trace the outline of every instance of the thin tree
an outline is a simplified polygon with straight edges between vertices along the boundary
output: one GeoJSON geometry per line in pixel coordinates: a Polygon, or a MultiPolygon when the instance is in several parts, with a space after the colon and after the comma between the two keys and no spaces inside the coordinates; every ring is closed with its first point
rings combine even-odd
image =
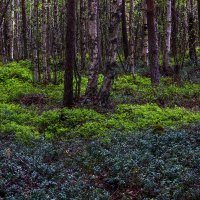
{"type": "Polygon", "coordinates": [[[75,46],[76,26],[76,5],[75,0],[68,0],[67,7],[67,21],[66,40],[66,60],[65,67],[64,86],[64,98],[63,105],[67,107],[72,107],[73,103],[73,71],[75,64],[75,46]]]}
{"type": "Polygon", "coordinates": [[[200,0],[198,0],[198,5],[197,3],[198,9],[198,26],[199,30],[198,33],[199,31],[198,37],[199,35],[199,43],[200,41],[200,0]]]}
{"type": "Polygon", "coordinates": [[[115,75],[115,69],[117,66],[116,62],[118,45],[118,34],[120,29],[120,25],[122,12],[122,0],[117,0],[119,1],[113,0],[112,0],[111,5],[111,15],[109,31],[109,37],[108,56],[108,61],[107,61],[105,73],[104,78],[100,91],[100,103],[102,104],[106,104],[109,98],[112,85],[115,75]]]}
{"type": "Polygon", "coordinates": [[[38,20],[38,4],[39,6],[38,0],[34,0],[33,17],[33,37],[32,41],[33,45],[33,51],[32,55],[33,65],[33,79],[34,83],[36,83],[40,81],[40,74],[39,59],[38,36],[38,27],[39,29],[38,20]]]}
{"type": "Polygon", "coordinates": [[[129,53],[128,38],[127,27],[126,10],[126,0],[122,0],[122,34],[123,44],[124,56],[127,61],[128,55],[129,57],[129,53]]]}
{"type": "Polygon", "coordinates": [[[130,0],[130,6],[129,21],[129,49],[128,64],[131,70],[133,77],[135,77],[134,57],[134,21],[133,17],[134,9],[134,0],[130,0]]]}
{"type": "Polygon", "coordinates": [[[0,27],[2,25],[3,21],[4,18],[8,9],[9,5],[11,1],[12,0],[8,0],[5,4],[5,6],[2,5],[3,3],[4,5],[3,1],[0,5],[1,5],[1,9],[0,11],[1,11],[0,23],[0,27]]]}
{"type": "Polygon", "coordinates": [[[86,45],[87,41],[87,34],[86,30],[87,22],[87,1],[85,0],[80,0],[80,42],[81,64],[81,69],[85,69],[86,63],[87,43],[86,45]]]}
{"type": "Polygon", "coordinates": [[[159,57],[158,50],[158,44],[157,27],[157,23],[155,13],[155,4],[154,0],[147,0],[147,17],[148,35],[149,53],[149,63],[151,74],[151,80],[153,84],[159,84],[160,80],[159,62],[158,61],[159,57]]]}
{"type": "Polygon", "coordinates": [[[163,62],[163,67],[165,72],[169,71],[168,70],[169,65],[170,67],[170,59],[171,43],[171,39],[172,23],[171,21],[172,17],[172,4],[171,0],[167,0],[167,8],[166,25],[165,42],[165,48],[163,62]]]}
{"type": "Polygon", "coordinates": [[[149,53],[148,44],[148,34],[147,19],[147,7],[146,0],[143,0],[142,3],[142,8],[143,24],[143,42],[142,55],[142,59],[145,66],[148,66],[149,62],[148,64],[148,51],[149,53]]]}
{"type": "Polygon", "coordinates": [[[89,97],[95,96],[97,93],[98,76],[99,68],[99,54],[98,49],[99,51],[98,44],[98,0],[89,0],[89,20],[88,18],[89,26],[89,35],[90,53],[90,57],[91,61],[89,71],[88,83],[86,91],[86,96],[89,97]]]}
{"type": "Polygon", "coordinates": [[[24,55],[23,58],[26,59],[28,58],[28,52],[27,41],[27,37],[26,33],[28,32],[27,29],[27,24],[26,9],[26,0],[21,0],[21,4],[22,16],[22,29],[23,45],[23,51],[24,55]]]}
{"type": "Polygon", "coordinates": [[[189,39],[188,37],[189,42],[188,40],[189,46],[189,52],[190,58],[193,63],[197,65],[197,61],[196,46],[196,36],[194,20],[195,20],[194,15],[194,4],[193,0],[188,0],[188,35],[189,39]]]}

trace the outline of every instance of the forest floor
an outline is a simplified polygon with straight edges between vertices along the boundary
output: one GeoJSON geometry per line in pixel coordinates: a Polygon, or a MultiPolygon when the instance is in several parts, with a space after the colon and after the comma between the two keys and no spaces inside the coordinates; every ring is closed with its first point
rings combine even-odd
{"type": "MultiPolygon", "coordinates": [[[[200,84],[185,81],[178,84],[173,82],[172,78],[162,78],[160,86],[152,87],[149,78],[137,75],[135,80],[129,75],[121,75],[117,77],[114,83],[109,105],[104,109],[97,106],[90,107],[80,100],[73,109],[62,108],[63,86],[62,73],[61,71],[56,85],[51,84],[46,86],[42,84],[32,85],[31,63],[27,61],[20,61],[19,63],[13,62],[6,65],[0,65],[0,194],[0,199],[112,199],[176,199],[195,200],[200,198],[200,90],[200,84]]],[[[81,94],[83,96],[87,83],[87,77],[82,77],[81,94]]],[[[99,87],[102,81],[101,75],[99,81],[99,87]]]]}

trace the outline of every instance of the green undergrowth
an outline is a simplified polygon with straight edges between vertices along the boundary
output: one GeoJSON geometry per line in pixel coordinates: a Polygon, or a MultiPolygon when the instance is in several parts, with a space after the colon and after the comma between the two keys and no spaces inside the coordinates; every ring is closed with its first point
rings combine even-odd
{"type": "Polygon", "coordinates": [[[182,131],[167,131],[166,134],[153,134],[147,130],[144,134],[132,132],[126,135],[121,135],[118,131],[111,133],[111,142],[106,143],[98,140],[92,141],[79,140],[77,139],[66,142],[56,142],[52,143],[42,139],[30,146],[23,145],[19,142],[14,142],[10,141],[5,137],[0,136],[0,199],[13,199],[17,200],[26,199],[36,200],[43,199],[75,200],[92,199],[122,199],[129,200],[133,199],[142,200],[198,200],[200,195],[199,181],[200,171],[200,149],[199,145],[200,137],[199,126],[194,129],[182,131]]]}
{"type": "MultiPolygon", "coordinates": [[[[91,109],[83,108],[68,109],[64,108],[58,108],[62,102],[63,92],[63,85],[62,80],[56,85],[33,84],[32,80],[31,63],[28,61],[19,61],[0,66],[0,133],[3,134],[15,134],[18,139],[28,142],[32,139],[36,139],[43,137],[50,139],[70,139],[79,137],[88,138],[109,138],[109,133],[114,130],[120,131],[123,133],[135,130],[142,130],[150,128],[156,132],[164,132],[165,129],[178,129],[185,126],[189,126],[200,121],[200,114],[199,110],[200,100],[200,86],[197,84],[193,84],[186,82],[181,85],[174,84],[171,78],[162,78],[160,86],[156,87],[151,86],[151,82],[149,78],[143,77],[137,75],[134,81],[131,75],[118,76],[114,82],[113,89],[111,96],[111,100],[115,105],[115,110],[113,113],[101,114],[91,109]],[[26,105],[27,99],[21,100],[22,98],[34,94],[42,94],[46,98],[42,105],[26,105]]],[[[82,77],[81,94],[83,95],[85,91],[87,83],[86,77],[82,77]]],[[[99,79],[99,87],[103,79],[102,74],[99,79]]]]}
{"type": "MultiPolygon", "coordinates": [[[[112,94],[110,99],[117,104],[131,103],[138,104],[155,103],[163,107],[172,107],[177,106],[195,109],[198,110],[200,103],[200,84],[192,84],[188,82],[181,83],[181,85],[174,83],[171,78],[162,78],[160,86],[154,88],[151,84],[150,78],[144,77],[137,75],[134,81],[131,75],[123,75],[116,78],[114,82],[112,94]]],[[[19,63],[13,62],[3,66],[0,66],[0,89],[1,93],[0,98],[0,102],[11,102],[15,101],[19,99],[23,96],[29,94],[43,94],[47,97],[49,104],[54,103],[61,103],[63,96],[63,83],[62,78],[59,84],[55,85],[51,84],[47,85],[42,84],[33,85],[32,80],[31,63],[28,61],[20,61],[19,63]]],[[[87,78],[82,76],[81,85],[81,95],[84,95],[86,89],[87,83],[87,78]]],[[[100,75],[99,80],[99,87],[103,79],[103,75],[100,75]]],[[[62,73],[61,73],[59,77],[62,77],[62,73]]]]}
{"type": "Polygon", "coordinates": [[[69,109],[65,108],[46,111],[40,113],[38,109],[33,110],[24,108],[22,106],[14,104],[7,104],[1,103],[0,108],[1,112],[0,117],[1,122],[0,129],[0,134],[15,134],[17,138],[23,141],[28,142],[33,139],[37,139],[41,137],[44,137],[48,139],[59,140],[64,140],[82,137],[88,139],[96,138],[109,139],[109,134],[114,130],[120,131],[123,134],[132,130],[143,130],[151,128],[155,132],[164,133],[165,129],[177,129],[197,123],[200,121],[200,112],[192,112],[182,108],[161,108],[155,104],[137,105],[128,105],[126,104],[117,106],[115,113],[101,114],[93,110],[84,108],[69,109]]]}
{"type": "Polygon", "coordinates": [[[178,106],[190,108],[195,108],[199,109],[200,101],[200,84],[192,84],[188,82],[185,82],[180,85],[173,83],[172,78],[162,78],[160,85],[156,87],[151,85],[150,78],[142,77],[137,75],[135,82],[130,75],[126,75],[118,78],[115,82],[113,88],[113,92],[112,96],[114,100],[118,103],[135,103],[142,104],[151,102],[152,103],[156,103],[163,107],[169,106],[171,107],[178,106]]]}

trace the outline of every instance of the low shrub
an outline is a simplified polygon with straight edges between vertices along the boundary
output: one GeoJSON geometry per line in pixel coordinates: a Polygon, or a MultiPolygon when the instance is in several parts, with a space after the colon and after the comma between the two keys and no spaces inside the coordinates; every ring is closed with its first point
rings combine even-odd
{"type": "Polygon", "coordinates": [[[9,79],[17,79],[25,82],[26,81],[32,81],[32,74],[30,70],[30,62],[24,61],[19,62],[21,63],[13,62],[12,62],[8,64],[1,67],[0,68],[0,81],[3,82],[8,80],[9,79]]]}
{"type": "Polygon", "coordinates": [[[169,128],[176,130],[186,126],[190,126],[199,122],[200,120],[200,112],[192,112],[182,108],[161,108],[155,104],[137,105],[121,105],[117,106],[115,113],[101,114],[93,110],[84,108],[69,109],[65,108],[40,112],[39,110],[35,110],[24,108],[22,106],[13,104],[2,104],[0,106],[1,111],[0,116],[1,123],[0,130],[1,133],[11,133],[16,134],[19,140],[21,134],[21,140],[29,140],[29,135],[35,135],[37,139],[39,135],[48,139],[64,140],[82,137],[88,139],[100,138],[103,139],[109,139],[111,131],[116,130],[121,131],[121,134],[134,130],[145,130],[149,128],[154,130],[163,131],[169,128]],[[26,129],[31,134],[28,134],[26,139],[26,134],[24,134],[26,129]],[[22,133],[20,134],[19,135],[20,129],[22,133]]]}
{"type": "Polygon", "coordinates": [[[111,141],[106,143],[97,140],[89,142],[82,140],[73,140],[70,142],[49,143],[44,140],[39,141],[30,147],[25,146],[20,143],[14,143],[4,139],[0,139],[0,198],[5,199],[78,199],[135,199],[141,200],[148,199],[173,199],[178,200],[199,199],[200,193],[199,186],[200,166],[200,151],[199,146],[200,136],[199,127],[196,127],[196,131],[192,130],[188,131],[167,131],[163,135],[153,134],[150,130],[144,133],[130,132],[129,134],[123,135],[118,132],[113,132],[110,137],[111,141]]]}
{"type": "Polygon", "coordinates": [[[137,105],[129,105],[125,104],[123,105],[119,105],[116,110],[116,114],[113,115],[113,118],[117,120],[116,121],[120,120],[124,121],[129,124],[129,129],[141,129],[151,127],[161,126],[165,128],[174,128],[172,129],[183,127],[181,126],[187,125],[192,123],[196,123],[200,121],[200,112],[192,112],[180,107],[172,108],[162,108],[155,104],[137,105]]]}

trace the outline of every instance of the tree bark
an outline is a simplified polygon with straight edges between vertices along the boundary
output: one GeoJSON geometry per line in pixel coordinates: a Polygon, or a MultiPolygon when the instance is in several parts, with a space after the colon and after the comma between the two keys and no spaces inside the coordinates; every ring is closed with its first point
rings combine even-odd
{"type": "Polygon", "coordinates": [[[112,85],[115,75],[115,69],[117,66],[116,62],[118,43],[118,35],[120,27],[121,18],[122,12],[122,0],[112,0],[111,5],[111,17],[110,22],[109,33],[108,60],[106,66],[106,68],[104,78],[100,91],[100,103],[102,104],[106,104],[109,98],[112,85]]]}
{"type": "Polygon", "coordinates": [[[165,43],[165,48],[163,62],[163,68],[165,72],[167,72],[170,65],[170,59],[171,43],[171,35],[172,25],[171,21],[172,17],[172,4],[171,0],[167,0],[167,19],[166,26],[165,43]]]}
{"type": "Polygon", "coordinates": [[[178,32],[177,19],[178,21],[177,17],[176,2],[176,0],[172,0],[172,28],[171,47],[172,53],[176,64],[177,62],[177,36],[178,32]]]}
{"type": "Polygon", "coordinates": [[[91,61],[89,71],[88,83],[86,91],[86,96],[89,97],[95,96],[97,93],[98,76],[99,70],[99,60],[98,35],[98,0],[89,0],[89,21],[88,19],[89,25],[89,35],[90,51],[90,55],[91,61]]]}
{"type": "Polygon", "coordinates": [[[148,66],[149,62],[148,61],[148,51],[149,53],[148,44],[148,34],[147,19],[147,7],[146,0],[143,0],[142,3],[142,7],[143,13],[142,11],[143,17],[143,42],[142,55],[142,59],[145,66],[148,66]]]}
{"type": "Polygon", "coordinates": [[[43,72],[44,78],[43,80],[45,84],[49,83],[50,79],[50,68],[48,62],[48,44],[49,40],[48,42],[47,23],[47,0],[42,0],[42,58],[43,72]]]}
{"type": "MultiPolygon", "coordinates": [[[[2,12],[0,19],[0,27],[2,25],[3,21],[4,18],[8,9],[9,5],[11,1],[12,0],[8,0],[5,6],[6,7],[1,8],[1,14],[2,12]]],[[[2,4],[3,4],[3,3],[2,2],[2,4]]]]}
{"type": "Polygon", "coordinates": [[[87,21],[87,1],[85,0],[80,0],[80,42],[81,58],[81,69],[85,69],[86,65],[86,61],[87,45],[86,43],[87,41],[86,27],[87,21]]]}
{"type": "Polygon", "coordinates": [[[130,6],[129,21],[129,49],[128,64],[131,70],[133,77],[135,77],[135,68],[134,63],[135,65],[134,58],[134,21],[133,17],[134,9],[134,0],[130,0],[130,6]]]}
{"type": "Polygon", "coordinates": [[[27,37],[26,33],[28,32],[27,29],[27,24],[26,9],[26,0],[21,0],[21,4],[22,16],[22,29],[23,45],[23,50],[24,54],[23,58],[26,59],[28,58],[28,54],[27,41],[27,37]]]}
{"type": "Polygon", "coordinates": [[[160,80],[159,62],[158,61],[159,57],[158,52],[158,40],[157,31],[157,27],[156,23],[157,23],[155,15],[155,4],[154,0],[147,0],[147,17],[148,35],[149,54],[149,62],[151,74],[151,78],[152,84],[156,84],[155,85],[159,84],[160,80]]]}
{"type": "Polygon", "coordinates": [[[67,7],[67,17],[66,44],[66,58],[65,69],[64,88],[64,98],[63,105],[67,107],[72,107],[73,103],[73,71],[75,64],[75,47],[76,25],[76,7],[75,0],[68,0],[67,7]]]}
{"type": "Polygon", "coordinates": [[[40,77],[39,62],[39,57],[38,40],[38,27],[39,29],[38,24],[38,0],[34,0],[33,17],[33,42],[32,40],[33,44],[33,57],[32,55],[33,62],[33,79],[34,83],[36,83],[40,81],[40,77]]]}
{"type": "Polygon", "coordinates": [[[194,17],[194,7],[193,2],[194,4],[193,0],[188,0],[188,35],[189,39],[188,37],[189,42],[188,40],[189,46],[189,53],[191,61],[196,65],[197,65],[197,61],[196,46],[196,36],[195,32],[194,17]]]}
{"type": "Polygon", "coordinates": [[[199,34],[198,33],[199,39],[199,44],[200,42],[200,0],[198,0],[198,22],[199,34]]]}
{"type": "Polygon", "coordinates": [[[129,51],[128,40],[127,27],[126,12],[126,0],[122,0],[122,31],[123,47],[125,60],[127,60],[127,59],[129,55],[129,51]]]}

